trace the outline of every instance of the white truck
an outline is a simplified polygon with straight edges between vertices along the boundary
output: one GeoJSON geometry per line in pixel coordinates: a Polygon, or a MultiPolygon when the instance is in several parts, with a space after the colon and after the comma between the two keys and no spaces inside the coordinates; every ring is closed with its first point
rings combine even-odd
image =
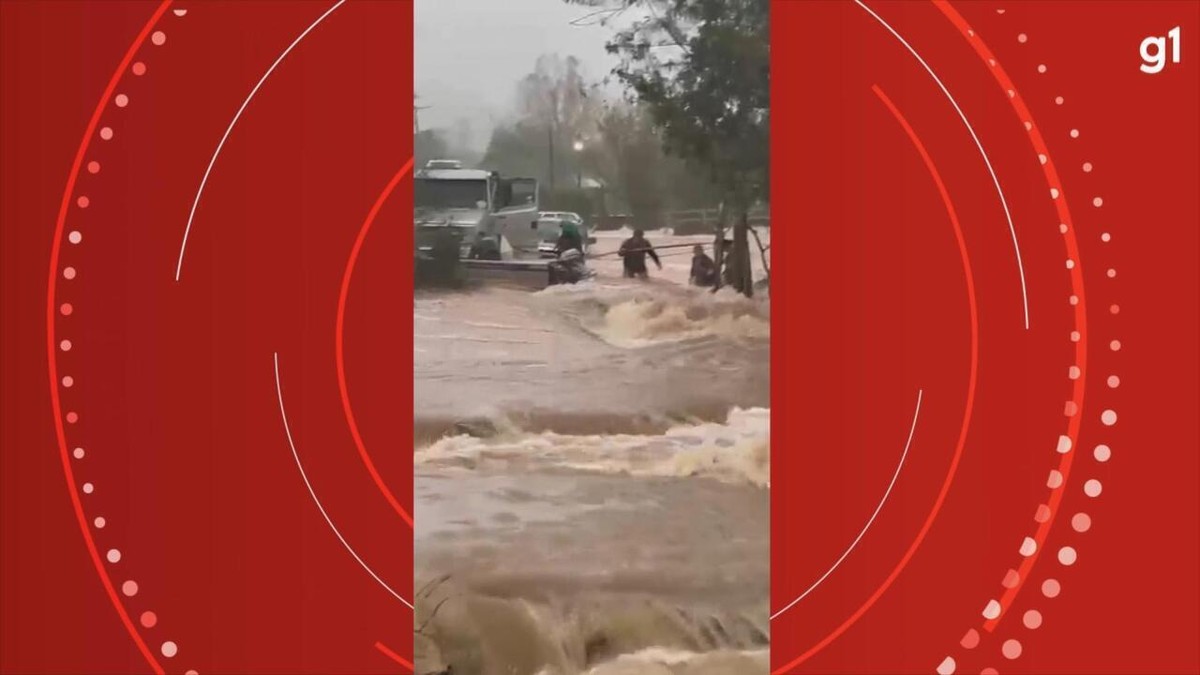
{"type": "Polygon", "coordinates": [[[542,238],[538,228],[538,187],[536,179],[520,178],[503,178],[496,172],[477,169],[464,169],[459,162],[452,160],[432,160],[414,176],[414,221],[417,253],[430,253],[438,237],[448,235],[459,241],[460,258],[479,260],[508,260],[538,257],[537,247],[542,238]]]}
{"type": "Polygon", "coordinates": [[[549,262],[541,258],[539,247],[544,237],[539,228],[538,185],[534,178],[502,178],[497,172],[478,169],[464,169],[456,160],[433,160],[414,175],[414,249],[417,278],[437,284],[470,281],[495,281],[539,288],[552,282],[549,262]]]}

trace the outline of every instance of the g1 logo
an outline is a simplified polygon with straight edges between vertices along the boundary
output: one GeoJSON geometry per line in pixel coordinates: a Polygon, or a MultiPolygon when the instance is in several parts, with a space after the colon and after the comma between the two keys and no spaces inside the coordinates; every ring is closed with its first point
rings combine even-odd
{"type": "Polygon", "coordinates": [[[1180,27],[1176,26],[1167,33],[1166,37],[1158,36],[1148,36],[1141,42],[1140,51],[1143,62],[1140,67],[1143,73],[1156,74],[1162,71],[1167,63],[1166,45],[1168,41],[1172,44],[1171,63],[1180,63],[1180,27]]]}

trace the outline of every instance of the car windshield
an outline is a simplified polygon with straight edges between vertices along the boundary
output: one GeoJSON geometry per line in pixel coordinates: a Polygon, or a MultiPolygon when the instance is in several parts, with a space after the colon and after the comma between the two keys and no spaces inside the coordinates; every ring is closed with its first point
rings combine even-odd
{"type": "Polygon", "coordinates": [[[451,208],[472,209],[477,208],[477,202],[487,202],[487,183],[483,180],[451,180],[417,179],[414,186],[414,199],[416,208],[451,208]]]}

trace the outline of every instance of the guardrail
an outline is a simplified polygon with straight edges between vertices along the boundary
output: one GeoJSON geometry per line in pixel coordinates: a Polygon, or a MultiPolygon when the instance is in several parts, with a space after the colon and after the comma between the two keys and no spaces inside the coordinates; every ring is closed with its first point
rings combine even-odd
{"type": "MultiPolygon", "coordinates": [[[[675,234],[701,234],[713,232],[719,220],[720,213],[718,209],[695,209],[667,212],[666,217],[666,226],[671,228],[675,234]]],[[[768,209],[754,209],[749,214],[748,222],[753,227],[770,228],[770,215],[768,209]]],[[[731,225],[731,221],[726,224],[731,225]]]]}
{"type": "MultiPolygon", "coordinates": [[[[662,214],[662,226],[670,228],[677,234],[705,234],[714,232],[720,213],[718,208],[668,211],[662,214]]],[[[633,218],[627,215],[609,215],[592,218],[591,227],[596,230],[611,230],[632,226],[633,218]]],[[[761,208],[752,210],[749,215],[749,222],[752,227],[770,228],[769,209],[761,208]]]]}

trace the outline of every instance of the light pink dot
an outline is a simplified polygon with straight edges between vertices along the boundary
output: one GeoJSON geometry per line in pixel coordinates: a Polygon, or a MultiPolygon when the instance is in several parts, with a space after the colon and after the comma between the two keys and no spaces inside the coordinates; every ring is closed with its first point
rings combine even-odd
{"type": "Polygon", "coordinates": [[[1051,511],[1048,505],[1044,504],[1040,504],[1035,511],[1035,522],[1042,523],[1049,521],[1051,515],[1051,511]]]}
{"type": "Polygon", "coordinates": [[[977,630],[972,628],[968,630],[961,640],[960,643],[964,649],[974,649],[980,642],[980,635],[977,630]]]}
{"type": "Polygon", "coordinates": [[[139,589],[138,584],[132,580],[127,580],[122,585],[122,592],[128,597],[132,597],[136,595],[139,589]]]}
{"type": "Polygon", "coordinates": [[[1064,407],[1064,416],[1069,417],[1075,416],[1078,412],[1078,404],[1074,401],[1066,401],[1064,407]]]}
{"type": "Polygon", "coordinates": [[[1023,617],[1023,622],[1026,628],[1033,630],[1038,628],[1042,625],[1043,619],[1041,614],[1038,610],[1033,609],[1026,611],[1023,617]]]}
{"type": "Polygon", "coordinates": [[[1058,559],[1061,564],[1065,566],[1072,566],[1077,560],[1077,552],[1073,547],[1065,546],[1058,551],[1058,559]]]}
{"type": "Polygon", "coordinates": [[[1077,295],[1072,294],[1069,298],[1069,304],[1073,306],[1074,306],[1078,305],[1079,299],[1077,295]]]}
{"type": "Polygon", "coordinates": [[[1110,306],[1110,313],[1114,315],[1119,314],[1120,309],[1118,305],[1114,304],[1110,306]]]}
{"type": "Polygon", "coordinates": [[[1069,367],[1068,374],[1069,379],[1074,380],[1078,379],[1081,375],[1081,370],[1078,366],[1072,365],[1074,366],[1069,367]]]}
{"type": "Polygon", "coordinates": [[[1091,526],[1091,518],[1085,513],[1076,513],[1072,518],[1072,526],[1077,532],[1082,533],[1087,532],[1091,526]]]}
{"type": "Polygon", "coordinates": [[[157,623],[157,615],[152,611],[144,611],[140,617],[140,622],[143,627],[148,628],[153,628],[157,623]]]}
{"type": "Polygon", "coordinates": [[[99,162],[93,160],[88,163],[87,168],[88,172],[92,174],[97,174],[100,170],[100,166],[99,162]]]}
{"type": "Polygon", "coordinates": [[[73,306],[69,303],[63,303],[60,308],[60,312],[65,316],[70,316],[73,312],[73,306]]]}
{"type": "Polygon", "coordinates": [[[1104,410],[1101,415],[1101,422],[1107,426],[1113,426],[1117,421],[1117,416],[1116,412],[1110,409],[1104,410]]]}
{"type": "Polygon", "coordinates": [[[992,667],[988,667],[980,670],[980,675],[999,675],[999,671],[992,667]]]}
{"type": "Polygon", "coordinates": [[[121,552],[117,549],[111,549],[106,553],[106,558],[109,562],[114,564],[118,563],[121,559],[121,552]]]}
{"type": "Polygon", "coordinates": [[[1059,226],[1059,230],[1061,234],[1066,234],[1068,230],[1068,228],[1066,224],[1060,224],[1059,226]]]}
{"type": "Polygon", "coordinates": [[[1061,96],[1057,96],[1059,97],[1056,97],[1055,102],[1057,105],[1063,105],[1065,99],[1061,96]]]}
{"type": "Polygon", "coordinates": [[[65,339],[60,342],[60,349],[65,352],[72,350],[72,344],[70,340],[65,340],[65,339]]]}
{"type": "Polygon", "coordinates": [[[73,231],[68,234],[68,239],[72,244],[76,244],[80,243],[82,239],[82,234],[78,231],[73,231]]]}
{"type": "Polygon", "coordinates": [[[100,137],[104,140],[111,140],[114,134],[111,127],[103,127],[100,131],[100,137]]]}
{"type": "Polygon", "coordinates": [[[68,267],[64,269],[63,274],[64,278],[68,280],[73,280],[76,275],[76,270],[72,267],[68,267]]]}
{"type": "Polygon", "coordinates": [[[1109,388],[1118,388],[1120,384],[1120,380],[1119,376],[1112,375],[1107,378],[1107,384],[1109,388]]]}
{"type": "Polygon", "coordinates": [[[166,35],[162,30],[153,32],[151,37],[152,43],[157,46],[160,46],[164,44],[166,40],[166,35]]]}
{"type": "Polygon", "coordinates": [[[85,451],[82,447],[78,447],[73,450],[73,456],[77,459],[82,459],[85,455],[85,451]]]}
{"type": "Polygon", "coordinates": [[[1102,241],[1107,243],[1107,242],[1111,241],[1111,235],[1108,233],[1102,233],[1101,238],[1102,241]]]}
{"type": "Polygon", "coordinates": [[[70,424],[74,424],[78,422],[79,417],[77,413],[72,411],[67,413],[66,417],[66,421],[70,424]]]}
{"type": "Polygon", "coordinates": [[[1098,208],[1102,206],[1103,204],[1103,199],[1098,196],[1093,199],[1093,205],[1098,208]]]}
{"type": "Polygon", "coordinates": [[[989,620],[993,620],[999,617],[1003,608],[995,598],[989,600],[982,614],[985,619],[989,620]]]}
{"type": "Polygon", "coordinates": [[[1043,64],[1040,64],[1037,68],[1038,73],[1043,73],[1043,74],[1047,72],[1047,66],[1043,64]]]}
{"type": "Polygon", "coordinates": [[[199,675],[198,671],[194,670],[187,670],[184,675],[199,675]]]}
{"type": "Polygon", "coordinates": [[[1085,162],[1082,166],[1082,168],[1084,172],[1089,173],[1093,170],[1093,165],[1089,162],[1085,162]]]}
{"type": "Polygon", "coordinates": [[[1117,274],[1115,269],[1113,268],[1109,268],[1106,273],[1109,279],[1110,278],[1115,278],[1116,274],[1117,274]]]}
{"type": "Polygon", "coordinates": [[[1002,580],[1002,586],[1009,589],[1014,588],[1017,586],[1020,580],[1020,574],[1015,570],[1009,569],[1002,580]]]}
{"type": "Polygon", "coordinates": [[[1002,652],[1005,657],[1011,660],[1017,659],[1022,654],[1022,647],[1020,641],[1013,639],[1009,639],[1002,644],[1002,652]]]}
{"type": "Polygon", "coordinates": [[[96,517],[94,521],[95,528],[102,529],[106,526],[106,519],[103,517],[96,517]]]}
{"type": "Polygon", "coordinates": [[[173,641],[165,641],[161,647],[161,651],[164,656],[168,658],[173,658],[178,652],[178,647],[173,641]]]}
{"type": "Polygon", "coordinates": [[[146,65],[140,61],[133,64],[132,69],[133,74],[139,76],[144,75],[146,71],[146,65]]]}
{"type": "Polygon", "coordinates": [[[1051,470],[1048,477],[1047,486],[1051,489],[1058,489],[1063,483],[1063,476],[1061,472],[1057,470],[1051,470]]]}
{"type": "Polygon", "coordinates": [[[1017,38],[1019,43],[1026,43],[1028,39],[1027,35],[1023,33],[1020,33],[1017,38]]]}
{"type": "Polygon", "coordinates": [[[123,108],[127,106],[129,102],[128,96],[124,94],[118,94],[115,98],[115,103],[118,107],[123,108]]]}
{"type": "Polygon", "coordinates": [[[62,383],[63,387],[68,388],[72,387],[74,383],[74,380],[72,376],[64,376],[62,379],[62,383]]]}
{"type": "Polygon", "coordinates": [[[1071,128],[1070,133],[1071,138],[1078,138],[1080,134],[1079,130],[1077,129],[1072,129],[1071,128]]]}
{"type": "Polygon", "coordinates": [[[1066,269],[1071,270],[1069,269],[1074,269],[1075,265],[1075,261],[1071,259],[1066,259],[1065,264],[1066,269]]]}
{"type": "Polygon", "coordinates": [[[1056,579],[1046,579],[1042,585],[1042,592],[1045,597],[1050,598],[1055,598],[1061,593],[1061,585],[1056,579]]]}
{"type": "Polygon", "coordinates": [[[94,485],[89,482],[82,485],[82,491],[86,494],[92,494],[94,491],[94,485]]]}
{"type": "Polygon", "coordinates": [[[1110,349],[1113,351],[1119,351],[1121,348],[1121,344],[1119,340],[1112,340],[1110,343],[1110,349]]]}
{"type": "Polygon", "coordinates": [[[1088,497],[1097,498],[1102,492],[1102,485],[1100,481],[1096,479],[1090,479],[1084,483],[1084,492],[1088,497]]]}
{"type": "Polygon", "coordinates": [[[81,208],[86,208],[89,206],[90,202],[89,198],[86,196],[79,196],[77,200],[77,205],[81,208]]]}
{"type": "Polygon", "coordinates": [[[1103,463],[1108,461],[1111,457],[1111,447],[1100,443],[1094,450],[1094,456],[1097,461],[1103,463]]]}
{"type": "Polygon", "coordinates": [[[1025,537],[1019,550],[1020,554],[1025,557],[1031,557],[1037,550],[1037,543],[1030,537],[1025,537]]]}

